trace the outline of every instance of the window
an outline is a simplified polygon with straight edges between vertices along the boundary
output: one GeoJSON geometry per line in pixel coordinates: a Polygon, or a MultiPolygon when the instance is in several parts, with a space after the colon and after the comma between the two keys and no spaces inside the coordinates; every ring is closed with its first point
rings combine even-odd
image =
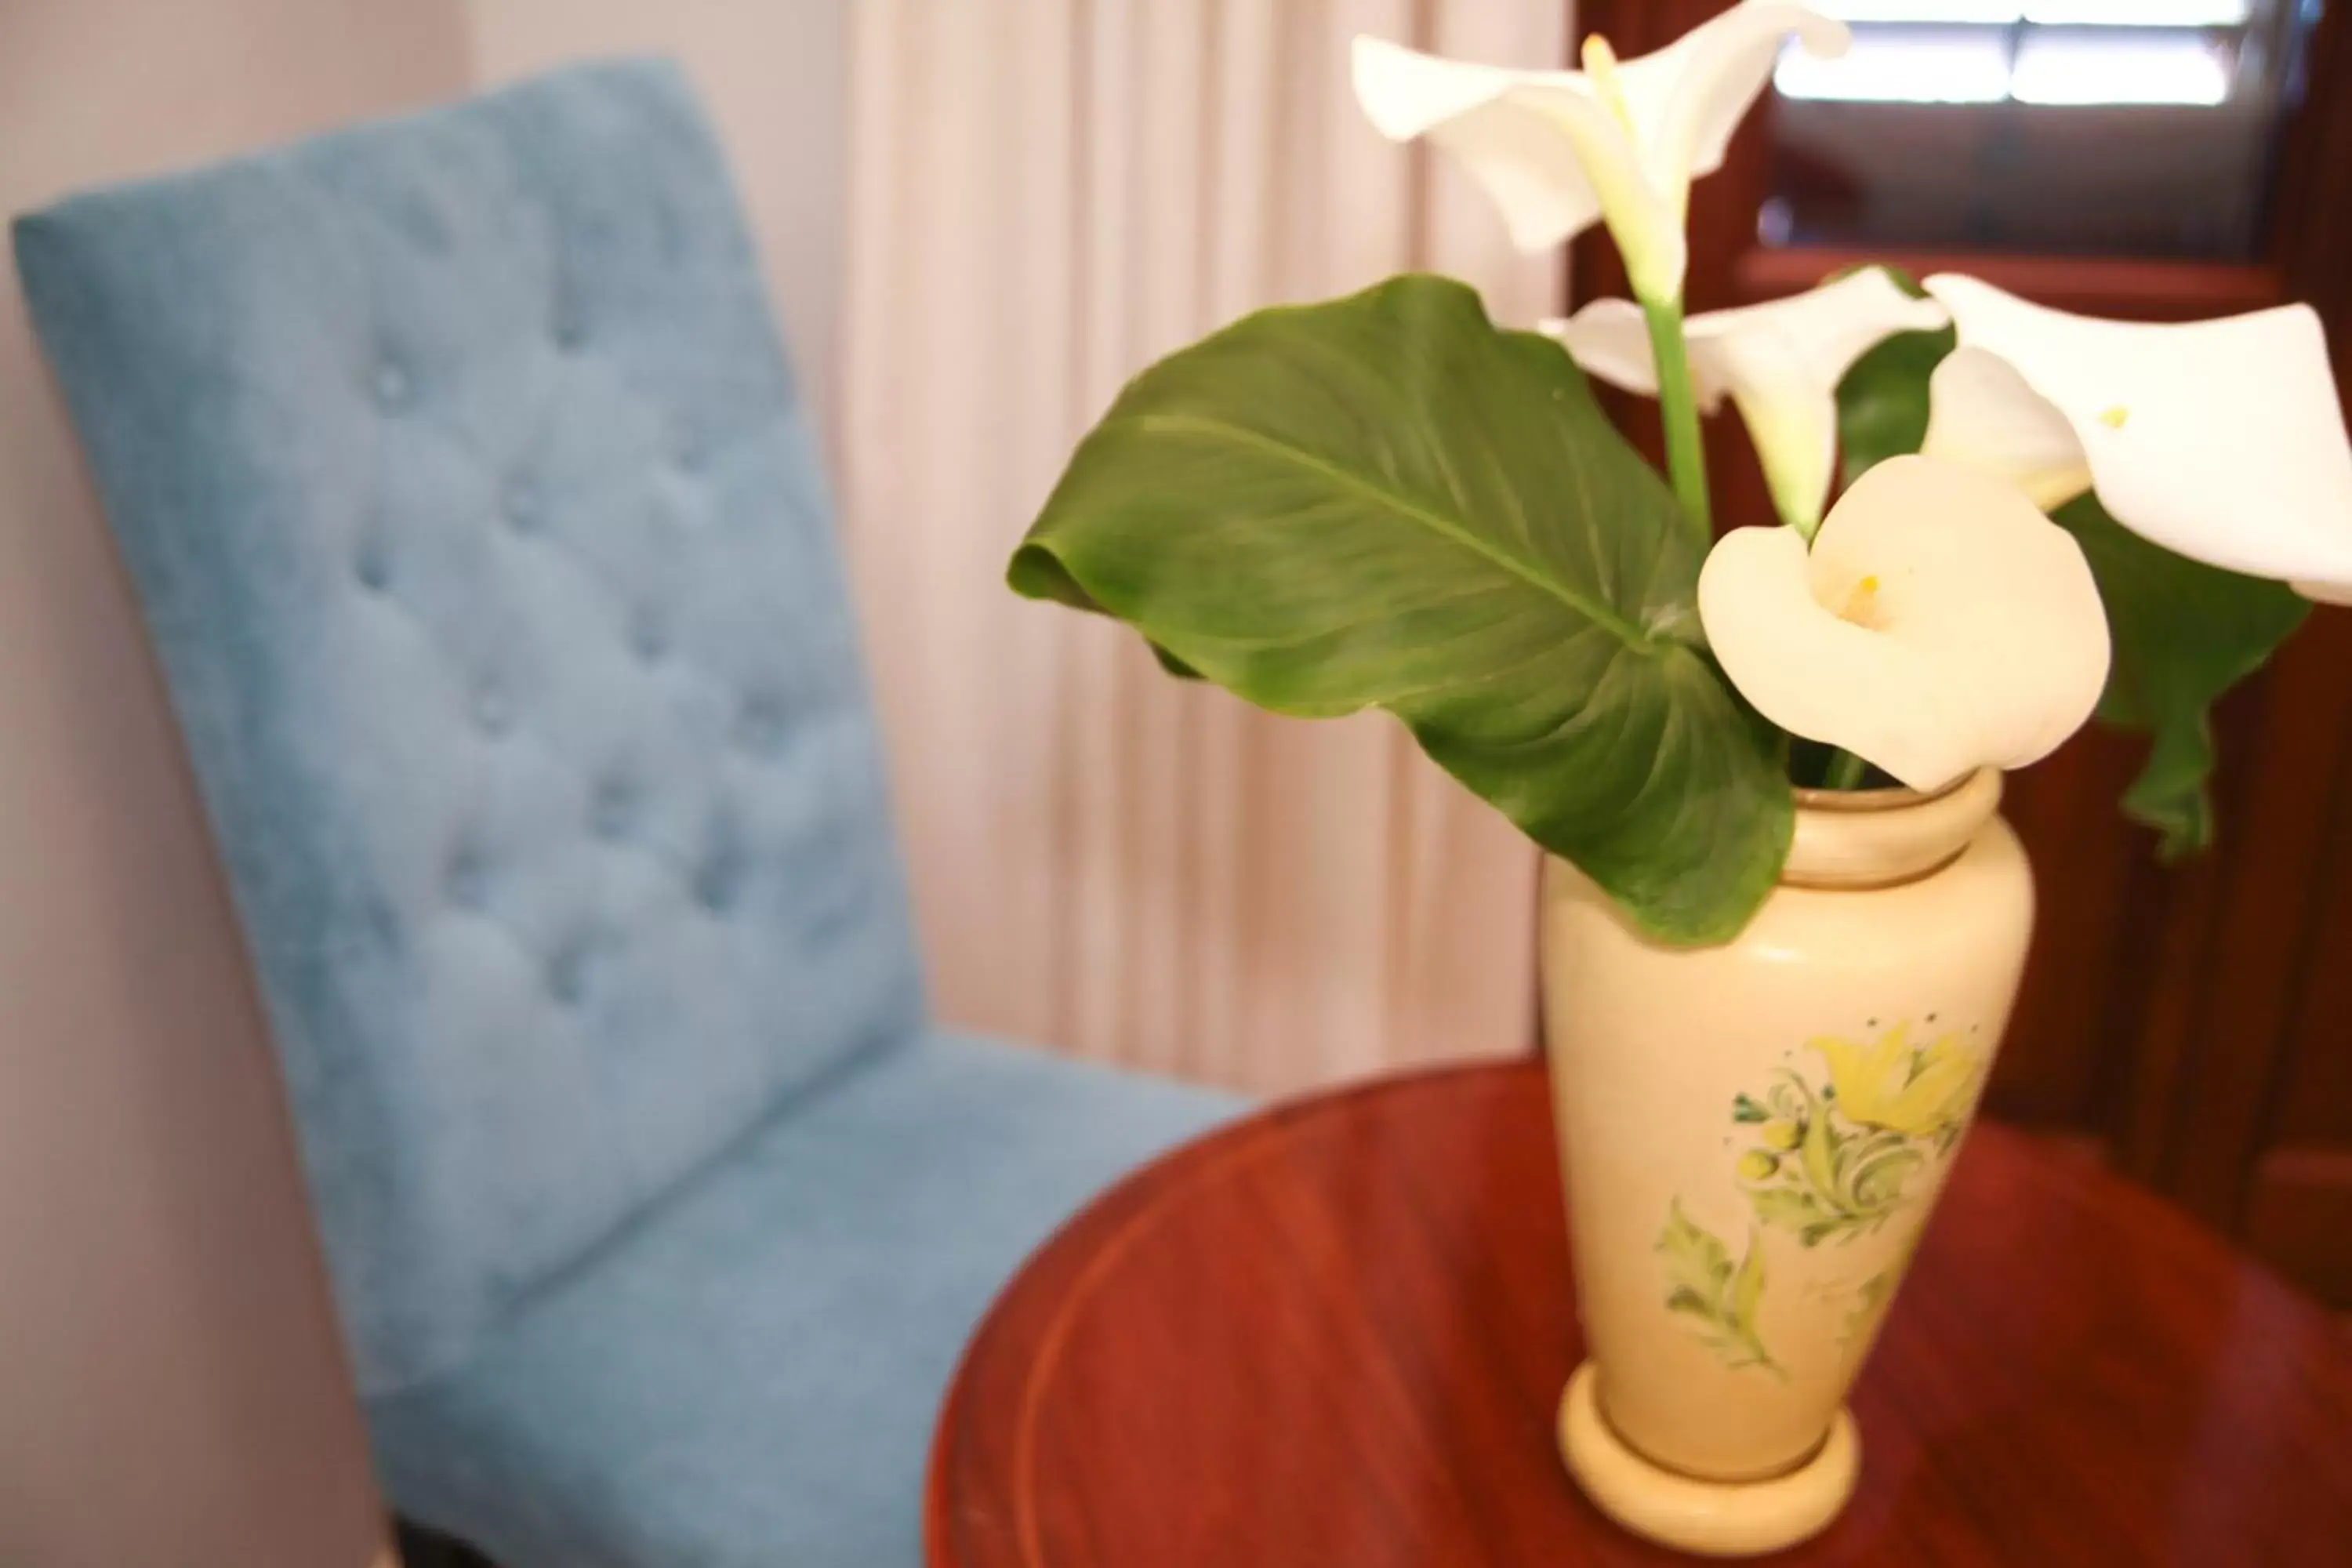
{"type": "Polygon", "coordinates": [[[1850,21],[1855,42],[1844,58],[1822,61],[1794,49],[1779,63],[1773,189],[1758,219],[1766,244],[1945,247],[2236,259],[2259,252],[2275,140],[2318,0],[1820,0],[1820,8],[1850,21]]]}

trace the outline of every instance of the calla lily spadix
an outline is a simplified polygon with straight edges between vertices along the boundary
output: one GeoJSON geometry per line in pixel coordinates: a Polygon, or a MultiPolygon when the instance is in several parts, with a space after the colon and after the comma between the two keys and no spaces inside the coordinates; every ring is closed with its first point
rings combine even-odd
{"type": "Polygon", "coordinates": [[[1802,6],[1772,0],[1745,0],[1653,54],[1618,63],[1601,37],[1587,40],[1583,71],[1517,70],[1449,60],[1366,37],[1355,41],[1352,76],[1358,99],[1375,128],[1394,142],[1426,136],[1457,159],[1496,201],[1518,247],[1541,251],[1604,219],[1622,255],[1635,294],[1648,301],[1678,299],[1688,258],[1683,228],[1690,181],[1720,166],[1731,133],[1769,78],[1784,39],[1794,35],[1815,55],[1841,54],[1851,41],[1847,27],[1802,6]]]}
{"type": "MultiPolygon", "coordinates": [[[[1760,459],[1780,517],[1810,538],[1821,519],[1832,480],[1837,444],[1836,388],[1854,362],[1892,332],[1940,330],[1948,321],[1942,305],[1908,295],[1880,268],[1864,268],[1804,293],[1749,307],[1695,315],[1685,323],[1694,387],[1702,411],[1714,413],[1727,394],[1738,406],[1760,459]]],[[[1585,372],[1629,391],[1655,396],[1658,384],[1651,340],[1642,310],[1630,300],[1596,300],[1565,321],[1546,321],[1542,329],[1561,341],[1585,372]]]]}
{"type": "Polygon", "coordinates": [[[2005,475],[2045,507],[2089,487],[2115,521],[2166,550],[2231,571],[2291,582],[2308,596],[2338,600],[2352,596],[2352,455],[2318,318],[2300,303],[2208,321],[2155,325],[2095,319],[2037,306],[1970,277],[1938,274],[1924,286],[1950,310],[1960,346],[1934,374],[1926,453],[2005,475]]]}
{"type": "Polygon", "coordinates": [[[1759,712],[1784,730],[1853,752],[1916,790],[1933,791],[1981,765],[2019,768],[2052,752],[2089,718],[2105,683],[2111,647],[2100,595],[2079,545],[2008,483],[1972,469],[1914,455],[1873,467],[1841,497],[1811,544],[1792,529],[1745,527],[1723,536],[1704,563],[1697,595],[1702,625],[1725,674],[1759,712]]]}

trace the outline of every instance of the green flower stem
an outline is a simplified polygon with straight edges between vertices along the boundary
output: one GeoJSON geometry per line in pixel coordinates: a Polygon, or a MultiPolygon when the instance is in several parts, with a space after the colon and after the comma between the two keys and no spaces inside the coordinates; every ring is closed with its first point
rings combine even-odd
{"type": "Polygon", "coordinates": [[[1861,785],[1868,764],[1858,755],[1843,750],[1832,751],[1822,787],[1832,790],[1853,790],[1861,785]]]}
{"type": "Polygon", "coordinates": [[[1713,545],[1711,510],[1698,413],[1691,380],[1679,299],[1642,301],[1656,369],[1658,401],[1664,432],[1668,475],[1672,489],[1696,531],[1702,553],[1713,545]]]}

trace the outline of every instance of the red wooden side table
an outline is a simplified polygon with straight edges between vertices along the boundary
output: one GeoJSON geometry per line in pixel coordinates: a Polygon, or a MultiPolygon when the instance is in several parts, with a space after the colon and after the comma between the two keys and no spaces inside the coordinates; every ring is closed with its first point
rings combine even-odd
{"type": "MultiPolygon", "coordinates": [[[[1516,1063],[1430,1072],[1281,1105],[1170,1154],[1107,1194],[1042,1249],[1007,1289],[974,1338],[940,1416],[926,1505],[932,1568],[1403,1568],[1687,1562],[1623,1533],[1595,1511],[1567,1479],[1552,1444],[1557,1399],[1581,1354],[1542,1068],[1516,1063]]],[[[1822,1536],[1772,1561],[1860,1564],[2352,1564],[2352,1341],[2327,1313],[2153,1197],[2017,1131],[1988,1124],[1974,1131],[1853,1405],[1864,1436],[1864,1476],[1854,1504],[1822,1536]]]]}

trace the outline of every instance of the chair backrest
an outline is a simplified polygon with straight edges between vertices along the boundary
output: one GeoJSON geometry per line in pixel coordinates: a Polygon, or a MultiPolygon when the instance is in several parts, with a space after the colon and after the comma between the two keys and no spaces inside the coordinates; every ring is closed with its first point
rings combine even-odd
{"type": "Polygon", "coordinates": [[[497,1314],[804,1089],[916,1028],[922,1006],[876,737],[817,459],[764,303],[754,255],[711,133],[673,67],[627,60],[575,68],[466,103],[181,175],[81,195],[16,225],[24,285],[146,613],[262,980],[362,1384],[379,1393],[444,1367],[497,1314]]]}

